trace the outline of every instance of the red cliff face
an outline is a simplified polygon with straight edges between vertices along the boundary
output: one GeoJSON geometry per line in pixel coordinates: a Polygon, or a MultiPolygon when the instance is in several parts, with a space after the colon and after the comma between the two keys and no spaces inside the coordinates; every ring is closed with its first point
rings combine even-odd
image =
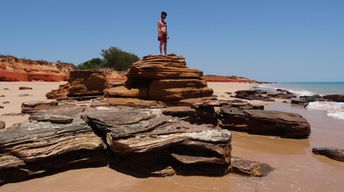
{"type": "Polygon", "coordinates": [[[65,81],[69,79],[69,72],[77,69],[73,64],[56,62],[51,62],[35,60],[21,59],[11,56],[0,56],[0,81],[65,81]]]}

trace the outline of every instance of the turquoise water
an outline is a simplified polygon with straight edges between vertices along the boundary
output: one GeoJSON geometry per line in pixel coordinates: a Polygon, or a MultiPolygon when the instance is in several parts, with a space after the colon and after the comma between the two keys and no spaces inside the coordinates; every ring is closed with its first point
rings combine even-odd
{"type": "Polygon", "coordinates": [[[281,88],[290,90],[293,92],[303,95],[324,94],[344,94],[344,82],[281,82],[279,83],[271,84],[271,87],[277,88],[281,88]]]}

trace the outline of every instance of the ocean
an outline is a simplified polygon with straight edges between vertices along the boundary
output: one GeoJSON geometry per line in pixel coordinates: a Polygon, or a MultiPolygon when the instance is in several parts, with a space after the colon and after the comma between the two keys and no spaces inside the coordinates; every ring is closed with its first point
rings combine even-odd
{"type": "MultiPolygon", "coordinates": [[[[258,89],[276,89],[278,88],[285,89],[300,96],[307,96],[319,94],[319,95],[336,94],[344,94],[344,82],[281,82],[279,83],[258,85],[258,89]]],[[[344,120],[344,102],[323,102],[317,101],[315,102],[311,102],[307,107],[307,109],[314,110],[321,110],[326,111],[328,116],[333,118],[340,119],[344,120]]]]}

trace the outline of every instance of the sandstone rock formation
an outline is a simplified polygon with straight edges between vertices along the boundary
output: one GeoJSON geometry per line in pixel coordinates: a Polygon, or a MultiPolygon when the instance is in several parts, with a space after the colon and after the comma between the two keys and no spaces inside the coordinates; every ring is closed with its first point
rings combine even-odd
{"type": "Polygon", "coordinates": [[[89,125],[94,129],[97,134],[106,139],[109,148],[117,157],[121,159],[120,163],[134,170],[146,169],[142,172],[150,173],[155,169],[157,165],[161,167],[172,166],[176,170],[187,171],[199,171],[203,169],[204,174],[225,174],[230,164],[231,150],[231,136],[230,132],[222,129],[218,129],[204,125],[194,125],[184,121],[163,115],[161,109],[134,109],[130,108],[124,109],[112,109],[108,109],[94,110],[90,110],[86,113],[85,118],[89,125]]]}
{"type": "Polygon", "coordinates": [[[247,132],[253,134],[272,135],[290,138],[307,138],[311,132],[309,123],[301,116],[297,114],[284,112],[274,111],[270,111],[251,109],[246,109],[230,106],[223,106],[221,109],[220,126],[231,130],[242,131],[247,132]]]}
{"type": "Polygon", "coordinates": [[[55,124],[48,122],[25,122],[14,125],[1,132],[0,137],[0,183],[19,181],[34,177],[74,168],[97,166],[106,165],[105,146],[100,138],[95,135],[90,127],[83,121],[79,118],[75,118],[72,124],[55,124]]]}
{"type": "Polygon", "coordinates": [[[247,160],[237,157],[232,157],[231,162],[231,172],[245,175],[259,177],[265,176],[273,170],[273,168],[267,164],[265,163],[255,161],[247,160]]]}
{"type": "Polygon", "coordinates": [[[344,149],[340,149],[332,147],[324,147],[320,148],[313,148],[312,151],[314,154],[323,155],[335,160],[344,162],[344,149]]]}
{"type": "Polygon", "coordinates": [[[132,97],[146,99],[166,101],[180,100],[182,99],[212,96],[213,90],[207,87],[207,83],[203,78],[203,72],[198,69],[187,68],[185,60],[183,57],[172,54],[167,56],[161,55],[150,55],[143,57],[143,59],[135,63],[129,70],[127,74],[127,80],[125,84],[126,85],[111,87],[105,90],[105,95],[109,97],[132,97]]]}
{"type": "Polygon", "coordinates": [[[21,59],[11,56],[0,56],[0,81],[64,81],[68,80],[69,76],[69,72],[77,69],[73,64],[57,62],[53,62],[41,61],[35,60],[21,59]]]}
{"type": "Polygon", "coordinates": [[[72,71],[70,74],[70,79],[69,79],[67,84],[63,85],[62,84],[58,90],[54,90],[46,94],[47,98],[52,99],[62,99],[67,97],[71,97],[94,96],[98,96],[103,95],[103,90],[105,89],[107,80],[106,81],[106,77],[104,73],[99,71],[72,71]]]}

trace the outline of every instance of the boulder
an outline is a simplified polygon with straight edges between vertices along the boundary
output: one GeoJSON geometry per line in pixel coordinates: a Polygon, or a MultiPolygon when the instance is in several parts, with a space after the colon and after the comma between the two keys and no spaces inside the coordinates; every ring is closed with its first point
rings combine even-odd
{"type": "Polygon", "coordinates": [[[105,139],[110,150],[114,153],[117,158],[121,159],[121,165],[129,167],[137,171],[144,168],[146,173],[151,174],[155,171],[156,166],[161,167],[171,166],[177,171],[196,171],[203,169],[205,174],[224,174],[230,165],[231,149],[231,135],[229,131],[208,126],[202,125],[193,125],[185,121],[168,116],[164,116],[161,109],[140,109],[126,108],[122,109],[110,108],[105,108],[88,110],[84,118],[95,131],[99,135],[105,139]]]}
{"type": "Polygon", "coordinates": [[[247,160],[237,157],[232,157],[231,159],[231,163],[230,172],[249,176],[260,177],[268,175],[273,169],[272,167],[265,163],[260,162],[256,161],[247,160]]]}
{"type": "Polygon", "coordinates": [[[335,94],[331,95],[325,95],[321,98],[323,98],[329,101],[340,102],[344,102],[344,94],[335,94]]]}
{"type": "Polygon", "coordinates": [[[22,122],[9,127],[0,134],[0,149],[1,153],[0,158],[0,179],[1,183],[20,181],[34,177],[58,172],[74,168],[97,166],[106,165],[107,163],[105,155],[105,146],[101,139],[95,135],[90,127],[83,121],[79,117],[70,124],[55,124],[48,122],[22,122]]]}
{"type": "Polygon", "coordinates": [[[0,120],[0,130],[5,128],[6,126],[5,122],[0,120]]]}
{"type": "Polygon", "coordinates": [[[228,106],[222,106],[220,114],[220,126],[231,130],[242,131],[247,132],[253,134],[272,135],[289,138],[307,138],[310,134],[311,131],[309,123],[301,116],[297,114],[277,111],[271,111],[248,109],[242,109],[234,107],[228,106]]]}
{"type": "Polygon", "coordinates": [[[312,151],[315,154],[319,155],[323,155],[327,157],[335,160],[344,162],[344,149],[340,149],[332,147],[324,147],[320,148],[313,148],[312,151]]]}

